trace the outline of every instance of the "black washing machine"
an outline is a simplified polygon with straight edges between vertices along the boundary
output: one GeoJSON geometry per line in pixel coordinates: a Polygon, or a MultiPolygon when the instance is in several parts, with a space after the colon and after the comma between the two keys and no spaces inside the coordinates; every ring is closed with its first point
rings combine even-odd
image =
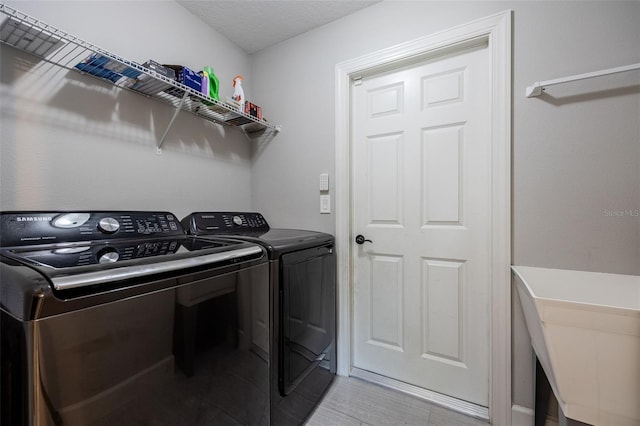
{"type": "Polygon", "coordinates": [[[102,426],[139,424],[207,426],[217,424],[265,425],[269,422],[270,398],[270,371],[267,353],[268,305],[259,295],[268,291],[268,260],[264,248],[251,242],[187,236],[175,215],[165,212],[84,211],[80,212],[27,212],[0,213],[0,299],[1,305],[0,424],[10,426],[102,426]],[[251,327],[251,320],[260,326],[251,327]]]}
{"type": "Polygon", "coordinates": [[[325,233],[293,229],[272,229],[260,213],[250,212],[195,212],[184,218],[181,223],[188,233],[201,237],[230,238],[259,244],[266,249],[269,257],[270,291],[269,295],[271,322],[269,353],[271,372],[271,425],[301,425],[314,410],[335,377],[336,367],[336,265],[333,236],[325,233]]]}

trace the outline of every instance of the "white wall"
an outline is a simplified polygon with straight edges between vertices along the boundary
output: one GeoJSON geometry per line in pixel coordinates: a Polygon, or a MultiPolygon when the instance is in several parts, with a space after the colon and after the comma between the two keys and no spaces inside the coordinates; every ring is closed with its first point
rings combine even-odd
{"type": "MultiPolygon", "coordinates": [[[[246,210],[250,208],[250,142],[237,130],[215,125],[186,113],[180,113],[163,146],[162,155],[157,155],[155,147],[170,120],[173,110],[168,106],[128,91],[118,90],[96,79],[49,65],[6,46],[1,46],[0,85],[2,98],[0,104],[1,181],[0,208],[4,210],[48,209],[134,209],[167,210],[181,217],[195,210],[233,209],[246,210]]],[[[212,66],[221,82],[221,94],[228,97],[233,93],[232,77],[243,73],[251,83],[250,58],[239,48],[204,24],[174,1],[150,1],[140,2],[14,1],[7,4],[111,52],[140,63],[152,58],[160,63],[182,64],[196,71],[207,65],[212,66]]]]}
{"type": "MultiPolygon", "coordinates": [[[[550,89],[547,96],[535,99],[524,98],[525,87],[537,81],[640,62],[640,2],[478,2],[386,1],[253,55],[254,96],[269,101],[268,116],[283,125],[283,132],[268,144],[254,146],[252,169],[252,208],[264,212],[273,224],[334,232],[334,216],[318,215],[317,175],[326,170],[334,177],[334,70],[337,63],[508,9],[513,10],[513,264],[623,273],[640,274],[640,217],[611,215],[605,211],[640,210],[640,81],[639,72],[550,89]]],[[[517,406],[532,407],[532,358],[528,337],[517,299],[513,302],[513,401],[517,406]]]]}

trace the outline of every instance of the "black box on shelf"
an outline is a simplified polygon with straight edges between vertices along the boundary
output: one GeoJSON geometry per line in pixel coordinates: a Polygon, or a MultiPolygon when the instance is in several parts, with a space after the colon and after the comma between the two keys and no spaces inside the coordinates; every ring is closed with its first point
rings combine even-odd
{"type": "MultiPolygon", "coordinates": [[[[172,88],[173,86],[170,84],[157,79],[146,74],[141,74],[130,88],[132,89],[148,95],[153,95],[172,88]]],[[[164,67],[160,64],[152,60],[149,60],[142,65],[144,67],[172,80],[175,80],[175,72],[173,69],[164,67]]]]}
{"type": "Polygon", "coordinates": [[[175,70],[175,78],[178,82],[183,84],[199,92],[201,91],[202,81],[202,77],[187,67],[180,65],[169,65],[165,64],[163,66],[175,70]]]}
{"type": "Polygon", "coordinates": [[[176,76],[174,69],[166,67],[155,61],[149,60],[143,64],[143,66],[165,77],[175,80],[176,76]]]}

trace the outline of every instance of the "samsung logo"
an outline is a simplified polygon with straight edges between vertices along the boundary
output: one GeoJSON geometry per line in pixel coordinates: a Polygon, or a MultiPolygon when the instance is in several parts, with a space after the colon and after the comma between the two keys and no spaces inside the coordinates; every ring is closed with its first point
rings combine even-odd
{"type": "Polygon", "coordinates": [[[52,217],[48,217],[24,216],[20,216],[15,219],[19,222],[47,222],[52,220],[52,217]]]}

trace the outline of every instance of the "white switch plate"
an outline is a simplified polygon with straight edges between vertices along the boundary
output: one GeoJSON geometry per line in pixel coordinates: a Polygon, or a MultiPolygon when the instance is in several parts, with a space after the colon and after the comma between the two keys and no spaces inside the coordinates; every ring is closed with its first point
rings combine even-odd
{"type": "Polygon", "coordinates": [[[328,173],[323,173],[319,175],[319,190],[322,191],[328,191],[329,189],[329,177],[328,173]]]}
{"type": "Polygon", "coordinates": [[[320,213],[323,214],[327,214],[331,213],[330,202],[330,195],[326,194],[328,195],[321,195],[320,198],[320,213]]]}

